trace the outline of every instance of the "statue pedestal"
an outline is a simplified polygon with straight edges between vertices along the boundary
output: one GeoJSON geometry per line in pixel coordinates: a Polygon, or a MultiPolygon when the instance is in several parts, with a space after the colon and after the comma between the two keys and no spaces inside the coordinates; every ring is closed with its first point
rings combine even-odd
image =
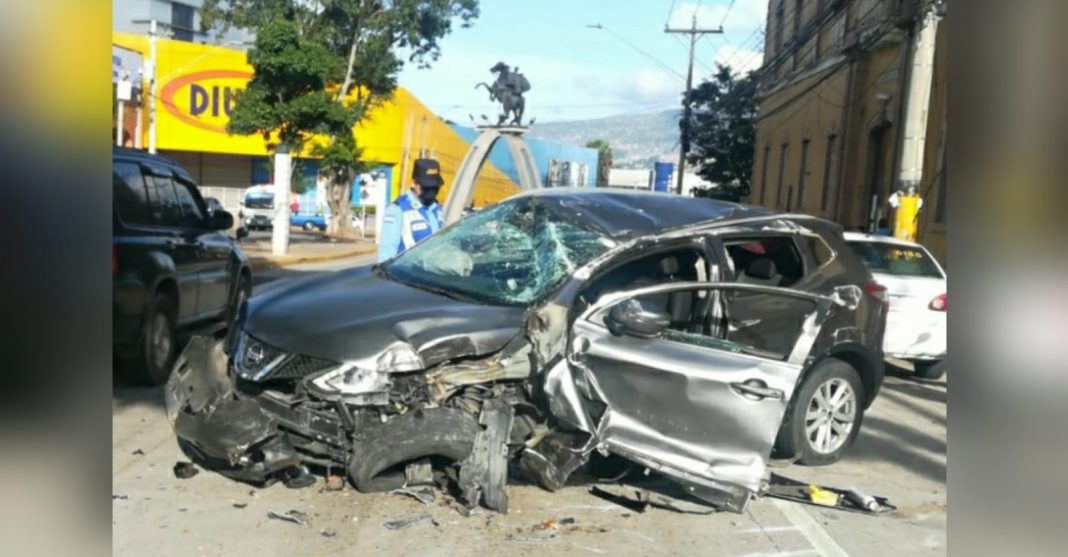
{"type": "Polygon", "coordinates": [[[444,206],[443,217],[447,225],[462,218],[464,209],[471,203],[477,178],[495,143],[499,140],[504,140],[514,161],[519,175],[520,189],[524,191],[542,188],[541,178],[529,147],[522,136],[529,128],[521,126],[479,126],[475,129],[481,132],[478,138],[472,143],[459,168],[448,198],[444,206]]]}

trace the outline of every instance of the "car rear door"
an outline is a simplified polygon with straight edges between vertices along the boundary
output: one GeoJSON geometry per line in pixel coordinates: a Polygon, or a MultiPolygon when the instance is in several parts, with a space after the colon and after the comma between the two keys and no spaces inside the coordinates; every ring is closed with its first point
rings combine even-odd
{"type": "Polygon", "coordinates": [[[830,298],[784,288],[726,283],[687,282],[653,286],[604,296],[573,323],[569,336],[568,363],[582,409],[566,409],[583,413],[595,427],[598,446],[682,480],[691,493],[730,510],[742,512],[752,494],[758,492],[765,473],[765,464],[805,361],[834,301],[830,298]],[[790,347],[780,352],[775,343],[736,335],[706,321],[721,313],[729,321],[732,295],[742,291],[756,297],[799,299],[806,306],[790,347]],[[612,326],[612,309],[621,304],[637,304],[643,307],[647,300],[662,299],[664,294],[689,293],[695,295],[703,292],[706,298],[720,300],[724,308],[694,318],[699,321],[688,327],[668,328],[652,337],[634,336],[612,326]]]}
{"type": "Polygon", "coordinates": [[[198,312],[199,277],[201,261],[195,242],[195,234],[191,234],[186,225],[174,183],[173,174],[170,168],[159,164],[142,163],[153,223],[153,229],[159,249],[169,255],[174,264],[179,293],[178,308],[178,321],[184,322],[194,318],[198,312]]]}

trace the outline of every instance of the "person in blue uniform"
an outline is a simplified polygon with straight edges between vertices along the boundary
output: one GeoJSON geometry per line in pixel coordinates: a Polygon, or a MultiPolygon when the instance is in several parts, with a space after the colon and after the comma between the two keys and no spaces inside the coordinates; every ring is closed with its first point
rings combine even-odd
{"type": "Polygon", "coordinates": [[[442,210],[437,201],[437,196],[444,181],[441,176],[439,163],[435,160],[419,158],[414,161],[409,191],[400,197],[386,209],[383,217],[382,234],[378,249],[378,262],[392,258],[410,248],[439,230],[443,226],[442,210]]]}

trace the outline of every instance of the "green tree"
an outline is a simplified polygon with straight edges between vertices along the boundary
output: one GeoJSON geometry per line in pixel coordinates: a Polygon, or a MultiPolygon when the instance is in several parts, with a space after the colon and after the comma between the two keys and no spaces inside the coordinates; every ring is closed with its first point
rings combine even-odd
{"type": "Polygon", "coordinates": [[[587,143],[586,147],[598,150],[598,163],[596,183],[597,187],[608,187],[609,173],[613,163],[613,151],[608,141],[603,139],[596,139],[587,143]]]}
{"type": "MultiPolygon", "coordinates": [[[[440,55],[440,41],[451,32],[454,20],[459,19],[461,27],[468,27],[478,14],[478,0],[205,0],[200,12],[204,29],[239,27],[260,34],[279,21],[287,21],[303,42],[329,54],[331,61],[325,68],[325,81],[316,93],[333,99],[331,105],[347,115],[349,125],[343,129],[333,127],[333,112],[321,123],[330,128],[328,144],[317,146],[314,153],[322,159],[321,167],[330,179],[327,197],[331,212],[327,233],[336,236],[351,235],[351,196],[353,179],[365,168],[361,150],[353,133],[353,126],[364,118],[370,109],[390,98],[396,86],[397,75],[405,63],[400,54],[406,54],[407,61],[426,68],[440,55]]],[[[260,68],[253,62],[250,51],[250,60],[258,76],[260,68]]],[[[242,109],[239,99],[235,108],[242,109]]]]}
{"type": "Polygon", "coordinates": [[[706,180],[715,184],[714,188],[695,188],[694,195],[698,197],[708,197],[733,201],[738,201],[750,194],[755,142],[756,92],[756,80],[753,72],[739,78],[726,66],[718,64],[716,73],[692,91],[693,114],[691,124],[691,149],[686,160],[697,167],[696,173],[706,180]]]}

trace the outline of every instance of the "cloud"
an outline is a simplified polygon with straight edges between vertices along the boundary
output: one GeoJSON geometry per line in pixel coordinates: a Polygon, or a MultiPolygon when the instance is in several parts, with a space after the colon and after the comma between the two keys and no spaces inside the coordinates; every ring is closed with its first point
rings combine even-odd
{"type": "Polygon", "coordinates": [[[618,80],[619,86],[619,97],[625,99],[644,104],[666,104],[680,101],[680,97],[684,84],[663,71],[650,69],[642,69],[633,74],[624,76],[618,80]]]}
{"type": "Polygon", "coordinates": [[[714,64],[721,64],[729,66],[734,72],[743,74],[756,69],[761,66],[763,59],[763,51],[759,50],[749,50],[727,45],[723,45],[716,52],[713,58],[714,64]]]}

